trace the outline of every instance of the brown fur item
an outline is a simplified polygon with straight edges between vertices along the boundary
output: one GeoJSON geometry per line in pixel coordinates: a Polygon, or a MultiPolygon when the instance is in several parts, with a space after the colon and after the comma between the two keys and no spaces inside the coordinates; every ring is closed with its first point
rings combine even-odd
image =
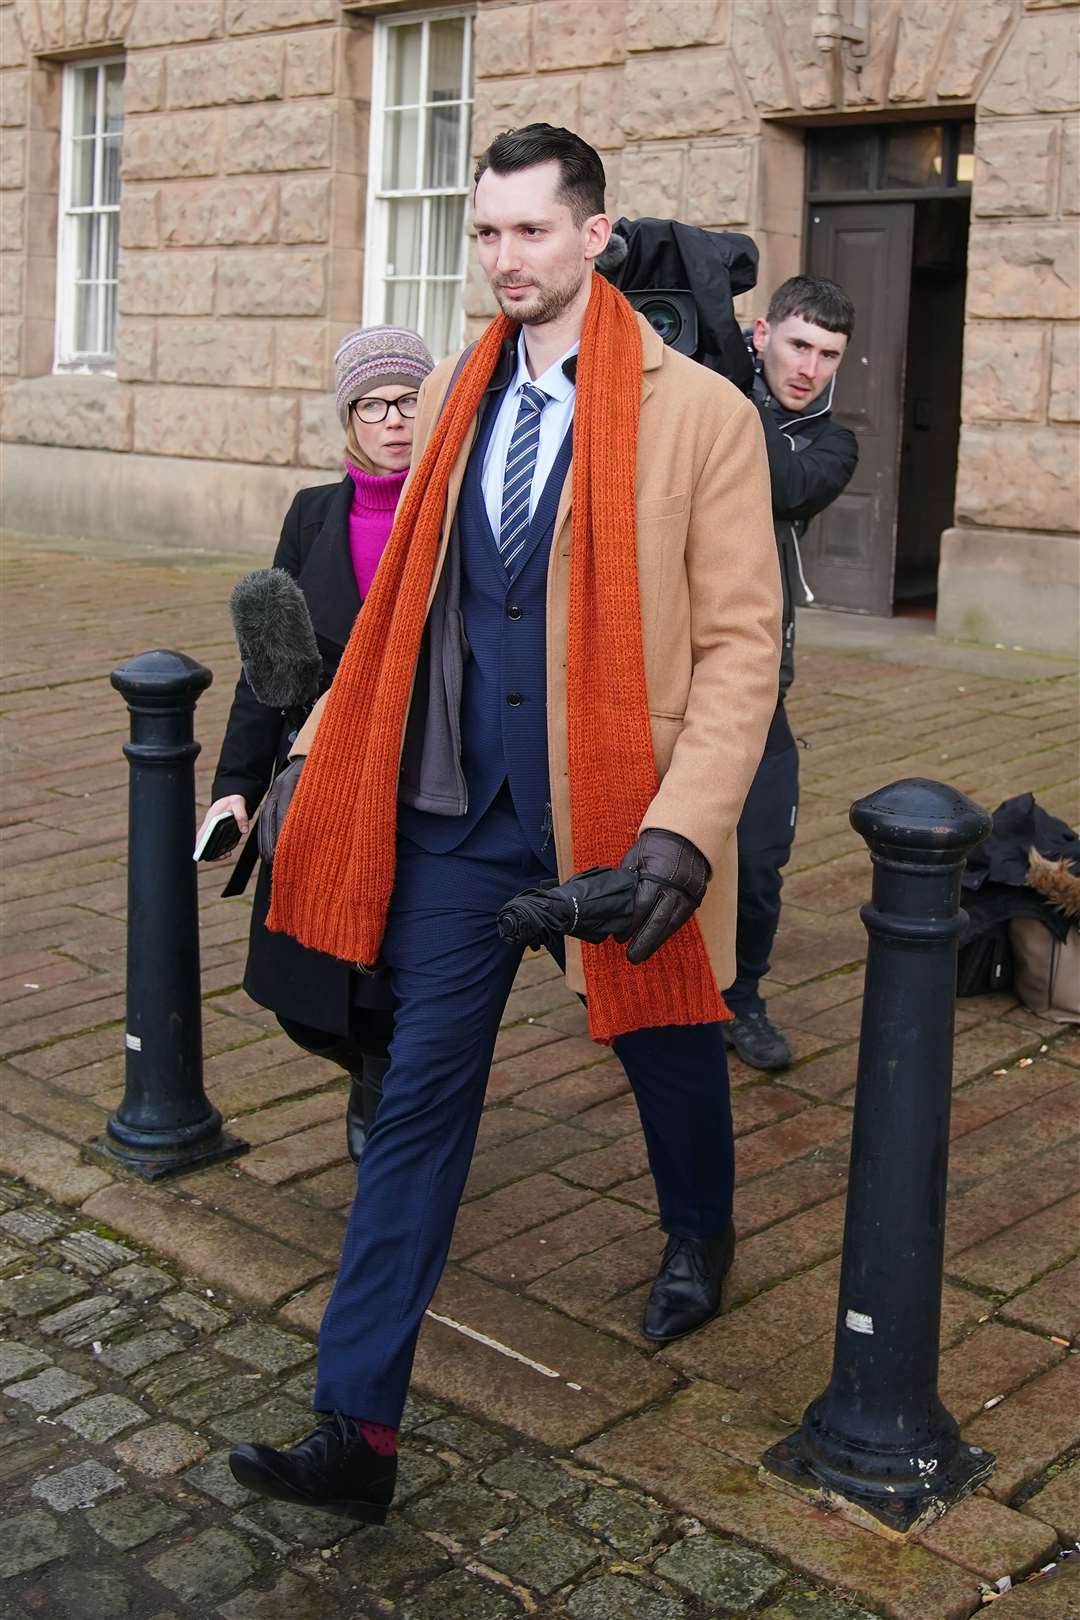
{"type": "Polygon", "coordinates": [[[1041,856],[1033,846],[1029,851],[1029,862],[1026,882],[1066,916],[1073,920],[1080,919],[1080,875],[1074,872],[1067,859],[1051,860],[1041,856]]]}

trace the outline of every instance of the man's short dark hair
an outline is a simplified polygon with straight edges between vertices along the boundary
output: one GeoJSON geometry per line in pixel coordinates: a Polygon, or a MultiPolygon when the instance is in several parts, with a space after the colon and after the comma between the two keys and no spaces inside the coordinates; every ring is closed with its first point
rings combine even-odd
{"type": "Polygon", "coordinates": [[[799,276],[788,278],[772,295],[766,317],[770,325],[775,325],[793,316],[850,338],[854,330],[855,312],[852,301],[840,286],[825,277],[799,276]]]}
{"type": "Polygon", "coordinates": [[[599,154],[581,138],[567,129],[543,123],[534,123],[519,129],[506,131],[496,137],[478,160],[474,174],[474,186],[488,169],[499,175],[505,175],[548,162],[558,162],[561,177],[556,196],[569,207],[575,225],[580,227],[586,219],[604,212],[606,176],[599,154]]]}

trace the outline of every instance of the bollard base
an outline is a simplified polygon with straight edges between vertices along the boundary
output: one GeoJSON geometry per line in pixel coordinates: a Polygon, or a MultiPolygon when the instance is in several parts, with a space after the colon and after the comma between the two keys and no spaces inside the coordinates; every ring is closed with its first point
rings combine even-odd
{"type": "Polygon", "coordinates": [[[112,1171],[119,1170],[147,1182],[154,1182],[168,1177],[203,1169],[216,1162],[247,1152],[250,1144],[225,1132],[197,1144],[155,1148],[143,1147],[135,1148],[119,1142],[107,1132],[82,1149],[82,1158],[97,1163],[112,1171]]]}
{"type": "Polygon", "coordinates": [[[905,1491],[877,1482],[862,1483],[852,1478],[843,1489],[817,1472],[799,1430],[767,1449],[758,1471],[762,1482],[892,1540],[905,1541],[918,1534],[985,1481],[994,1468],[995,1456],[982,1448],[961,1443],[949,1468],[922,1483],[921,1492],[905,1491]]]}

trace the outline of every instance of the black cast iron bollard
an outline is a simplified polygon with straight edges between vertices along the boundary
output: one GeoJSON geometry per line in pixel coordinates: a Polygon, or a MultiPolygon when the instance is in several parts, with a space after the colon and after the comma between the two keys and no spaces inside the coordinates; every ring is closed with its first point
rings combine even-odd
{"type": "Polygon", "coordinates": [[[964,921],[959,905],[961,876],[967,853],[989,834],[990,817],[959,791],[932,781],[909,778],[854,803],[849,818],[870,848],[874,870],[871,902],[861,912],[869,937],[833,1369],[827,1390],[807,1407],[800,1429],[764,1453],[764,1478],[812,1496],[888,1535],[907,1536],[975,1488],[993,1469],[993,1455],[961,1441],[957,1424],[939,1399],[937,1387],[946,1200],[957,945],[964,921]]]}
{"type": "Polygon", "coordinates": [[[158,650],[137,655],[113,671],[110,682],[124,697],[130,710],[130,741],[123,746],[131,767],[129,787],[126,1074],[125,1096],[96,1146],[96,1154],[148,1180],[200,1166],[242,1150],[247,1145],[223,1133],[220,1112],[209,1103],[203,1087],[201,1011],[196,866],[192,859],[195,814],[194,763],[201,747],[194,739],[194,705],[213,678],[210,671],[184,654],[158,650]]]}

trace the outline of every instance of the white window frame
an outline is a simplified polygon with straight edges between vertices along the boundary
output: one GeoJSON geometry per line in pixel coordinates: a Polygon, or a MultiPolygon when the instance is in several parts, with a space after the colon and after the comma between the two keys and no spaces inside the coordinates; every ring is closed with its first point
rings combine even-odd
{"type": "MultiPolygon", "coordinates": [[[[474,101],[474,7],[450,6],[439,9],[375,19],[369,150],[369,169],[364,288],[364,324],[384,324],[387,278],[385,271],[388,250],[389,202],[398,198],[422,200],[443,197],[465,197],[468,218],[469,178],[469,149],[474,101]],[[461,18],[465,24],[464,58],[465,68],[461,99],[468,111],[466,126],[465,185],[461,187],[395,190],[381,187],[387,112],[395,109],[386,99],[390,31],[395,28],[461,18]]],[[[463,226],[461,274],[453,277],[428,275],[428,208],[423,210],[418,328],[426,338],[427,288],[436,283],[458,285],[463,295],[450,334],[450,352],[461,345],[464,327],[464,294],[468,232],[467,223],[463,226]]],[[[420,75],[421,92],[427,92],[429,27],[423,26],[420,75]]],[[[418,118],[418,173],[424,173],[427,120],[418,118]]]]}
{"type": "MultiPolygon", "coordinates": [[[[80,216],[90,214],[112,214],[119,230],[120,203],[72,207],[70,203],[73,168],[73,132],[76,73],[97,70],[97,111],[95,133],[95,195],[99,195],[101,184],[103,140],[100,132],[102,128],[106,76],[104,70],[113,65],[125,65],[123,53],[102,56],[64,63],[62,94],[54,370],[60,372],[89,372],[115,374],[116,350],[79,351],[75,346],[77,239],[76,221],[80,216]]],[[[98,335],[105,331],[104,300],[99,300],[98,335]]],[[[115,334],[117,320],[114,313],[113,330],[115,334]]]]}

